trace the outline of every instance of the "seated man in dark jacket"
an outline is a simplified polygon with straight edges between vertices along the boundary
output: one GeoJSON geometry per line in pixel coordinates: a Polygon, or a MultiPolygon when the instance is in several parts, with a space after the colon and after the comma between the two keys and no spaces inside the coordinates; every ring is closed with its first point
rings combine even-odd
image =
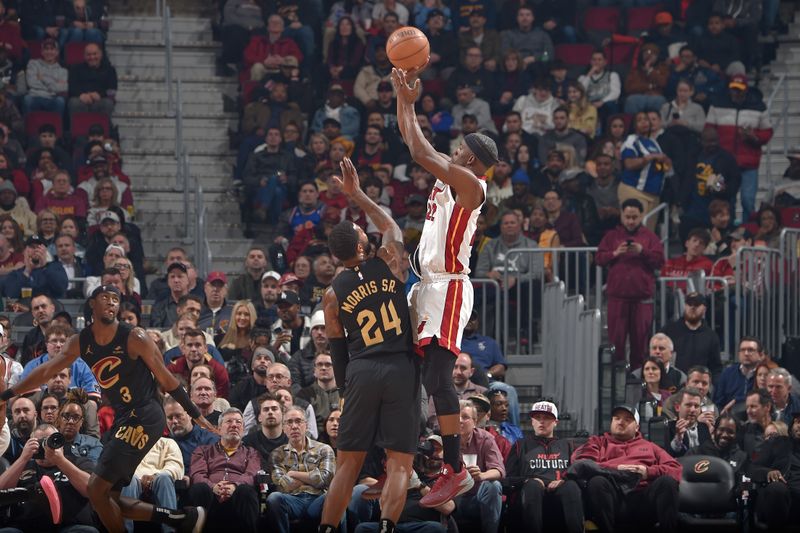
{"type": "Polygon", "coordinates": [[[677,419],[669,421],[666,434],[665,450],[674,457],[679,457],[685,455],[689,449],[699,446],[710,440],[713,427],[713,411],[702,411],[701,404],[703,395],[698,389],[686,388],[679,393],[677,419]]]}
{"type": "Polygon", "coordinates": [[[765,522],[769,531],[775,530],[792,523],[796,523],[800,518],[800,415],[795,415],[791,424],[789,437],[775,437],[766,442],[764,446],[753,455],[753,461],[749,470],[749,476],[756,484],[766,484],[766,487],[759,489],[756,507],[757,517],[765,522]]]}
{"type": "Polygon", "coordinates": [[[573,451],[571,443],[564,439],[554,438],[554,431],[558,421],[558,410],[554,403],[542,401],[533,404],[531,411],[531,422],[535,436],[516,441],[506,461],[506,482],[513,485],[521,484],[522,497],[517,500],[521,509],[523,522],[528,530],[534,533],[544,531],[544,519],[546,514],[551,528],[555,527],[552,523],[558,524],[559,530],[570,532],[582,532],[584,520],[580,488],[574,480],[566,480],[565,475],[570,463],[570,457],[573,451]],[[560,512],[552,506],[560,507],[560,512]]]}
{"type": "Polygon", "coordinates": [[[105,57],[99,44],[90,43],[84,48],[84,62],[72,68],[69,74],[69,97],[68,106],[70,114],[78,112],[100,112],[110,115],[114,108],[114,98],[117,88],[117,74],[115,69],[105,57]]]}

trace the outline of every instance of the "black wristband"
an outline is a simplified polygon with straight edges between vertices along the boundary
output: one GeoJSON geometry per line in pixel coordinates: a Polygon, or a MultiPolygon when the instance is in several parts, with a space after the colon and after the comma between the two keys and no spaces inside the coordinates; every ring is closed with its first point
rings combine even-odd
{"type": "Polygon", "coordinates": [[[17,395],[13,389],[14,388],[8,388],[0,394],[0,400],[5,401],[7,401],[17,395]]]}
{"type": "Polygon", "coordinates": [[[329,341],[334,374],[337,386],[342,393],[344,392],[347,365],[349,361],[349,352],[345,338],[331,338],[329,341]]]}
{"type": "Polygon", "coordinates": [[[172,398],[173,398],[182,406],[192,419],[198,419],[202,414],[199,409],[190,398],[183,386],[179,384],[177,388],[168,392],[172,398]]]}

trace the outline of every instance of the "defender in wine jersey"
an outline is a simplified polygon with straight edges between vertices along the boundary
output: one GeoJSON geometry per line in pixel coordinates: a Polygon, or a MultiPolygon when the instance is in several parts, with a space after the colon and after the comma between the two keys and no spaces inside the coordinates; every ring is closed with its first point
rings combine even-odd
{"type": "Polygon", "coordinates": [[[402,233],[395,221],[361,191],[355,167],[346,157],[342,164],[342,188],[346,195],[363,209],[383,234],[382,245],[373,258],[366,232],[352,222],[344,221],[334,227],[329,237],[330,251],[346,267],[334,280],[323,298],[326,332],[329,340],[337,385],[343,388],[344,403],[337,442],[337,470],[326,497],[319,531],[330,533],[341,520],[367,453],[374,445],[384,448],[387,454],[385,483],[381,493],[382,531],[392,531],[404,506],[408,481],[418,440],[420,408],[420,381],[419,358],[413,351],[411,321],[403,282],[399,280],[403,252],[402,233]]]}
{"type": "MultiPolygon", "coordinates": [[[[130,482],[136,468],[163,433],[166,421],[158,396],[157,383],[182,405],[197,423],[206,429],[215,430],[203,416],[175,377],[167,371],[157,347],[141,328],[133,328],[117,321],[121,295],[115,286],[103,285],[93,291],[89,304],[92,310],[92,323],[77,335],[71,337],[60,354],[35,369],[16,386],[17,390],[32,390],[80,357],[88,364],[115,412],[115,420],[88,485],[89,500],[109,532],[124,532],[123,518],[162,523],[182,531],[201,532],[207,512],[201,507],[190,507],[179,511],[161,508],[136,500],[121,497],[120,490],[130,482]]],[[[11,388],[0,394],[0,400],[6,401],[16,395],[11,388]]]]}
{"type": "Polygon", "coordinates": [[[452,380],[452,373],[460,347],[463,330],[469,320],[473,304],[473,290],[469,277],[469,259],[478,216],[486,197],[485,172],[499,160],[496,144],[487,136],[476,133],[468,134],[450,157],[436,151],[424,136],[417,120],[414,104],[421,90],[421,83],[415,73],[395,68],[392,72],[392,80],[397,93],[398,126],[413,160],[438,178],[428,200],[428,207],[419,246],[412,261],[421,280],[412,288],[409,298],[416,335],[415,345],[424,356],[422,380],[426,390],[433,399],[442,436],[444,466],[442,472],[429,493],[420,500],[420,506],[437,507],[472,488],[473,479],[462,466],[460,458],[460,439],[459,402],[452,380]]]}

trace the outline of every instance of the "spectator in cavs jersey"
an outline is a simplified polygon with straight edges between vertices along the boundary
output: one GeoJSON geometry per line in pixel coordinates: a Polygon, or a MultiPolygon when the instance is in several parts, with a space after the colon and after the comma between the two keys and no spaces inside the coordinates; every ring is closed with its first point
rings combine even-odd
{"type": "Polygon", "coordinates": [[[565,478],[573,450],[570,440],[555,438],[555,428],[558,423],[558,409],[552,402],[542,401],[533,404],[530,414],[534,435],[519,440],[514,444],[506,461],[506,476],[504,483],[517,487],[521,485],[522,497],[516,499],[515,513],[521,513],[522,523],[533,533],[545,531],[545,523],[551,528],[557,528],[570,533],[583,532],[583,507],[580,488],[574,480],[565,478]]]}

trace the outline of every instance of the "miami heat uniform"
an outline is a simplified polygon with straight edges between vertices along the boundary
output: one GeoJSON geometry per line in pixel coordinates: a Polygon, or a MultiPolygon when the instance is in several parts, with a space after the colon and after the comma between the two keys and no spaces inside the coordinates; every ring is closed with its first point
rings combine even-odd
{"type": "MultiPolygon", "coordinates": [[[[457,203],[450,186],[437,179],[428,199],[426,217],[419,245],[410,264],[421,280],[412,287],[409,298],[412,323],[416,324],[414,343],[418,352],[422,353],[423,348],[436,340],[440,346],[458,355],[460,348],[463,330],[469,319],[472,310],[474,298],[473,288],[468,276],[470,272],[469,265],[472,244],[482,204],[473,210],[467,210],[457,203]]],[[[485,198],[487,188],[485,179],[481,177],[480,181],[485,198]]]]}

